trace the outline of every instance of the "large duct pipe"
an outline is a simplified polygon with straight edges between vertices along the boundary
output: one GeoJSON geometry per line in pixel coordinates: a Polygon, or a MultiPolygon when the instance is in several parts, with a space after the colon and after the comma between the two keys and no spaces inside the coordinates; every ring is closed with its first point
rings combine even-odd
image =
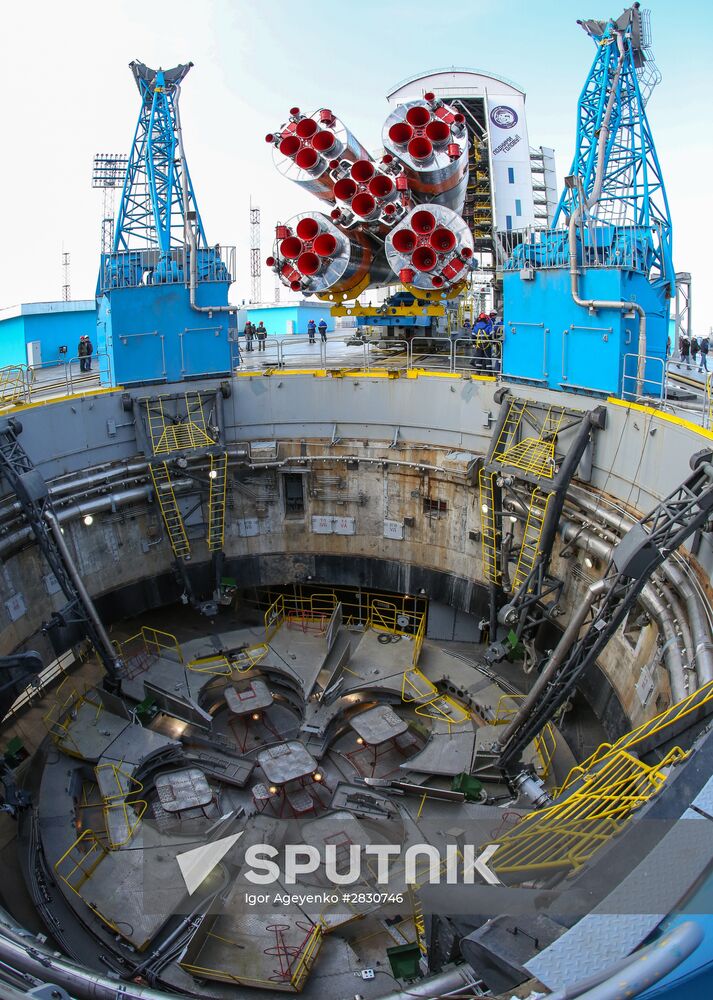
{"type": "Polygon", "coordinates": [[[427,291],[445,290],[461,281],[468,273],[473,256],[473,236],[465,221],[453,211],[441,205],[429,203],[417,206],[388,235],[385,242],[386,256],[390,267],[399,280],[416,288],[427,291]]]}
{"type": "MultiPolygon", "coordinates": [[[[690,685],[685,675],[680,638],[676,631],[674,621],[666,601],[657,594],[653,586],[649,583],[642,589],[639,600],[644,608],[658,624],[664,638],[663,653],[664,661],[669,678],[673,701],[679,701],[690,693],[690,685]]],[[[588,530],[572,522],[562,520],[558,529],[564,542],[573,544],[582,551],[589,553],[608,564],[613,548],[610,543],[598,537],[588,530]]]]}
{"type": "Polygon", "coordinates": [[[423,101],[410,102],[399,106],[389,115],[383,127],[382,140],[386,152],[402,162],[411,188],[417,200],[444,205],[459,214],[463,209],[468,176],[468,138],[463,115],[428,93],[423,101]]]}
{"type": "Polygon", "coordinates": [[[346,235],[329,219],[320,213],[307,213],[289,220],[286,224],[277,227],[273,255],[266,260],[283,283],[292,290],[310,294],[339,296],[345,299],[355,296],[368,287],[387,283],[391,279],[381,246],[365,233],[358,231],[346,235]]]}
{"type": "Polygon", "coordinates": [[[3,927],[0,933],[0,959],[10,967],[35,978],[42,983],[50,983],[61,987],[77,1000],[152,1000],[168,1000],[175,995],[107,977],[71,962],[42,947],[35,938],[22,939],[21,935],[3,927]]]}
{"type": "Polygon", "coordinates": [[[537,700],[564,661],[576,640],[590,610],[596,599],[606,591],[607,584],[601,580],[590,585],[582,603],[574,610],[569,622],[545,667],[537,679],[510,723],[506,726],[498,741],[504,750],[508,743],[527,720],[537,700]]]}
{"type": "Polygon", "coordinates": [[[266,135],[266,141],[273,145],[273,159],[279,172],[319,198],[329,202],[333,201],[334,179],[331,172],[342,161],[370,160],[369,154],[342,122],[327,108],[320,109],[310,117],[303,116],[297,107],[291,109],[288,121],[277,131],[266,135]]]}
{"type": "MultiPolygon", "coordinates": [[[[674,554],[662,564],[661,572],[669,580],[684,602],[686,611],[685,618],[691,635],[689,648],[691,652],[691,667],[695,666],[698,677],[701,684],[713,681],[713,646],[710,623],[703,601],[694,584],[679,566],[674,554]]],[[[619,536],[625,534],[634,522],[634,518],[622,512],[616,512],[603,506],[600,498],[594,497],[575,487],[570,493],[568,498],[593,517],[597,518],[607,525],[619,536]]],[[[680,617],[679,624],[683,624],[684,618],[680,617]]]]}
{"type": "Polygon", "coordinates": [[[108,635],[100,617],[77,569],[72,555],[65,541],[63,531],[55,514],[52,510],[46,509],[43,516],[51,532],[57,547],[61,555],[64,566],[73,583],[84,610],[103,648],[103,659],[106,664],[112,664],[115,671],[119,666],[119,662],[115,648],[108,635]]]}

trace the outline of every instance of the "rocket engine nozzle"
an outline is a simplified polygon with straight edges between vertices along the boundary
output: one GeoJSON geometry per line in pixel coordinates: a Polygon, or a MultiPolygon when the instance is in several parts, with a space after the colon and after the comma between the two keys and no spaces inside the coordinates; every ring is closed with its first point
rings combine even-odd
{"type": "Polygon", "coordinates": [[[460,215],[439,204],[429,203],[420,205],[410,211],[386,237],[385,244],[387,260],[393,272],[403,282],[425,291],[450,288],[465,276],[473,256],[473,239],[471,231],[460,215]]]}

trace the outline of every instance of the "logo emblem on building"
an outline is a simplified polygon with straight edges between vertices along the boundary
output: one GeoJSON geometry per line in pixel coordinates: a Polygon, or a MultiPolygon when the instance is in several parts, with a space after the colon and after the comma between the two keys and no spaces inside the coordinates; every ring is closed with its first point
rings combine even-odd
{"type": "Polygon", "coordinates": [[[493,108],[490,114],[490,121],[496,126],[502,129],[509,129],[514,127],[518,121],[518,116],[515,110],[508,106],[502,105],[493,108]]]}

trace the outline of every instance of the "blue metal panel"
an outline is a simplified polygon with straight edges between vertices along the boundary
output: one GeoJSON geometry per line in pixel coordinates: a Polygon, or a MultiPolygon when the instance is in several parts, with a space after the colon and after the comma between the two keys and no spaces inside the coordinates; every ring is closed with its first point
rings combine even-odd
{"type": "MultiPolygon", "coordinates": [[[[190,307],[188,290],[180,283],[133,288],[114,289],[100,300],[97,334],[99,350],[108,352],[112,360],[110,373],[106,364],[101,367],[102,383],[123,385],[147,381],[178,381],[203,375],[228,374],[231,366],[227,313],[198,313],[190,307]]],[[[197,287],[197,304],[218,306],[227,304],[228,284],[211,282],[197,287]]]]}
{"type": "MultiPolygon", "coordinates": [[[[503,370],[506,375],[531,381],[556,389],[583,389],[609,394],[633,394],[635,390],[638,319],[617,309],[601,309],[591,314],[585,307],[576,305],[571,296],[569,272],[564,267],[531,271],[531,280],[522,280],[523,271],[506,271],[504,277],[504,325],[503,370]]],[[[615,268],[592,268],[585,270],[580,280],[580,296],[585,299],[639,302],[647,312],[646,347],[647,362],[644,391],[657,396],[661,385],[668,330],[668,303],[642,274],[615,268]]]]}

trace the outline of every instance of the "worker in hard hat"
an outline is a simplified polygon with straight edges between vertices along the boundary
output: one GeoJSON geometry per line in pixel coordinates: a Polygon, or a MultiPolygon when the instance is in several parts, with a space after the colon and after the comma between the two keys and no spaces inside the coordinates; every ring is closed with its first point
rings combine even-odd
{"type": "Polygon", "coordinates": [[[316,325],[315,320],[312,318],[308,321],[307,328],[309,339],[309,343],[314,345],[315,341],[316,325]]]}
{"type": "Polygon", "coordinates": [[[481,312],[473,329],[474,357],[470,364],[473,367],[482,372],[489,371],[491,366],[492,344],[492,335],[493,327],[489,316],[485,313],[481,312]]]}

